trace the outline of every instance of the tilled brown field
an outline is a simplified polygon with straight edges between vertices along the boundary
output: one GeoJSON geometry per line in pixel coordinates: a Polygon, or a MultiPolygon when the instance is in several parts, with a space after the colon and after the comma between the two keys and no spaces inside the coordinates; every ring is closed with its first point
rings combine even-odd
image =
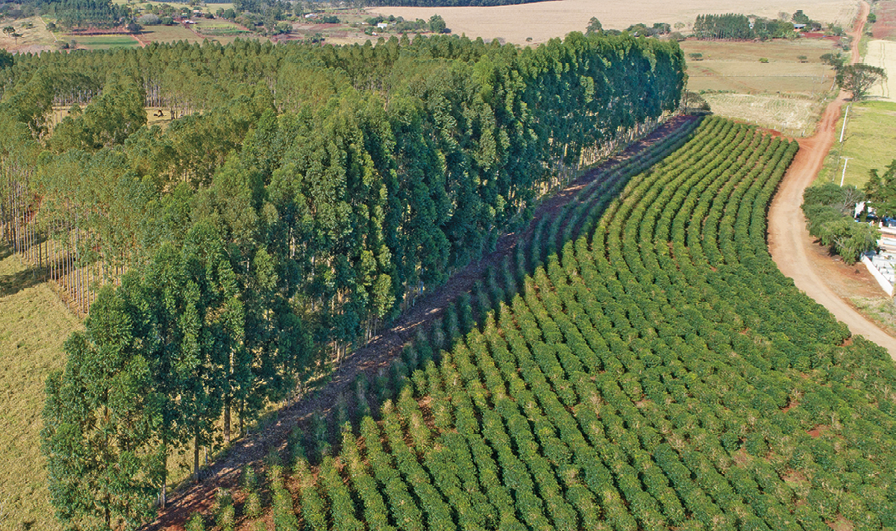
{"type": "Polygon", "coordinates": [[[449,8],[387,7],[370,9],[383,14],[390,14],[412,20],[419,18],[426,19],[437,13],[442,16],[453,33],[486,39],[499,38],[508,42],[520,44],[544,42],[554,37],[562,37],[572,31],[584,31],[591,17],[597,17],[605,28],[622,29],[636,23],[650,24],[657,22],[692,24],[698,14],[743,13],[775,18],[779,12],[792,13],[801,8],[812,19],[849,26],[858,8],[853,0],[741,0],[719,0],[712,2],[701,0],[684,0],[673,2],[662,0],[646,0],[639,2],[620,0],[558,0],[519,5],[491,7],[453,7],[449,8]]]}

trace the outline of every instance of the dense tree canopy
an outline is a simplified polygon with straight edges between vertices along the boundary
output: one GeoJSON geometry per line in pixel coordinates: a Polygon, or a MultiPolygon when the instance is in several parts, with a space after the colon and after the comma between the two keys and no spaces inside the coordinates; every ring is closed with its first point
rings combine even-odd
{"type": "Polygon", "coordinates": [[[65,521],[104,525],[141,520],[146,485],[163,485],[165,455],[178,448],[192,448],[196,465],[200,448],[231,437],[232,418],[242,427],[268,403],[293,393],[309,374],[339,359],[414,301],[417,295],[489,248],[508,225],[526,217],[539,196],[561,182],[582,163],[677,106],[684,81],[682,54],[676,43],[575,33],[532,50],[447,36],[339,48],[238,42],[231,46],[174,44],[110,52],[25,55],[0,74],[0,225],[8,242],[35,262],[46,260],[74,303],[84,311],[92,307],[87,332],[68,342],[69,366],[49,382],[44,449],[50,460],[55,503],[65,521]],[[91,437],[100,417],[127,439],[105,463],[92,463],[97,479],[126,459],[129,467],[114,489],[138,497],[122,500],[95,487],[68,483],[77,466],[72,440],[91,437]],[[141,369],[127,390],[153,401],[128,404],[126,426],[103,412],[114,408],[90,389],[114,389],[118,373],[141,369]],[[84,361],[114,348],[117,358],[95,382],[82,378],[84,361]],[[144,106],[160,107],[177,118],[165,128],[146,127],[144,106]],[[123,334],[114,338],[92,328],[106,322],[96,309],[113,309],[123,334]],[[71,106],[67,117],[54,126],[52,105],[71,106]],[[96,285],[120,281],[118,290],[96,292],[96,285]],[[67,404],[64,397],[81,392],[87,402],[67,404]]]}

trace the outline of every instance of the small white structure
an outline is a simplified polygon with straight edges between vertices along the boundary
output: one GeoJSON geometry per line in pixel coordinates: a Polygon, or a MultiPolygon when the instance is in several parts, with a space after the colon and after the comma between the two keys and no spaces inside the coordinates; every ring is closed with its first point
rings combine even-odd
{"type": "Polygon", "coordinates": [[[866,267],[884,291],[892,297],[894,294],[894,285],[896,285],[896,255],[885,251],[878,253],[869,252],[862,256],[862,261],[866,267]]]}
{"type": "Polygon", "coordinates": [[[382,22],[377,24],[377,28],[382,29],[384,29],[388,28],[389,24],[384,22],[382,22]]]}

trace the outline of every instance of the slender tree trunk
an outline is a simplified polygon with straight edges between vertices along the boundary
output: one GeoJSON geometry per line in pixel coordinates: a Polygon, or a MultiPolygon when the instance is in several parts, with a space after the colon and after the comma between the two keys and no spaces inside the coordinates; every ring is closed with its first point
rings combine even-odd
{"type": "Polygon", "coordinates": [[[195,427],[194,440],[194,460],[193,458],[194,466],[194,475],[193,479],[195,483],[199,483],[199,456],[200,452],[199,439],[199,430],[198,425],[195,427]]]}
{"type": "Polygon", "coordinates": [[[231,442],[231,408],[229,400],[225,403],[224,412],[224,427],[223,427],[225,443],[228,444],[231,442]]]}

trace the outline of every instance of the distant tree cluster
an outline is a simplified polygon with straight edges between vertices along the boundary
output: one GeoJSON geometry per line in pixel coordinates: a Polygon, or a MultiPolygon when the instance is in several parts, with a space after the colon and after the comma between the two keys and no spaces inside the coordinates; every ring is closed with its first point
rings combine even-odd
{"type": "Polygon", "coordinates": [[[66,29],[72,29],[93,27],[98,28],[110,28],[119,26],[127,22],[130,16],[130,11],[127,7],[114,4],[111,0],[23,0],[22,5],[30,7],[37,12],[55,17],[58,25],[66,29]]]}
{"type": "Polygon", "coordinates": [[[885,169],[881,175],[877,169],[870,170],[869,180],[865,185],[864,189],[869,205],[874,208],[875,214],[880,218],[896,218],[896,160],[893,160],[885,169]]]}
{"type": "Polygon", "coordinates": [[[865,194],[852,185],[841,187],[834,182],[808,188],[804,194],[802,209],[808,221],[809,232],[833,252],[841,256],[846,263],[851,264],[859,260],[863,253],[876,248],[880,233],[875,227],[865,223],[856,223],[853,217],[855,207],[857,203],[865,200],[865,194]]]}
{"type": "Polygon", "coordinates": [[[698,15],[694,24],[694,33],[699,40],[744,40],[778,38],[793,36],[793,24],[786,21],[767,19],[755,17],[750,17],[740,14],[726,14],[722,15],[698,15]]]}

